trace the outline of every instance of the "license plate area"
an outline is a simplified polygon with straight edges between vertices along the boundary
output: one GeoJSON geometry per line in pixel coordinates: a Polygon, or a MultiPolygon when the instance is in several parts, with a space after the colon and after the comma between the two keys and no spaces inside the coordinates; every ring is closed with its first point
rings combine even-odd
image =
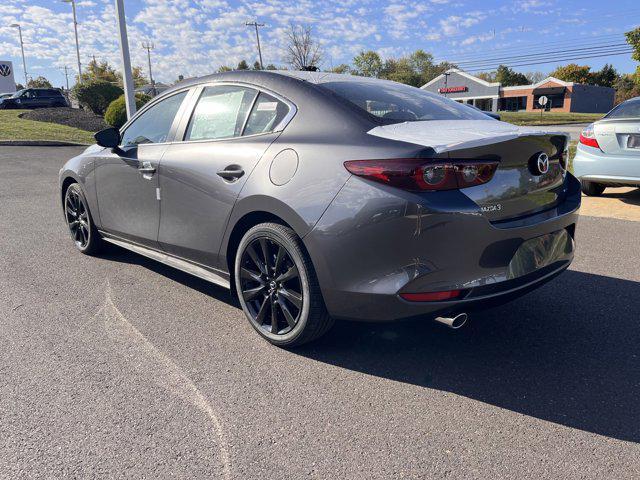
{"type": "Polygon", "coordinates": [[[627,140],[627,148],[634,149],[640,149],[640,134],[630,134],[627,140]]]}
{"type": "Polygon", "coordinates": [[[507,279],[513,279],[530,273],[562,260],[570,260],[574,250],[574,243],[573,239],[566,229],[565,229],[530,239],[520,245],[509,264],[507,274],[507,279]]]}

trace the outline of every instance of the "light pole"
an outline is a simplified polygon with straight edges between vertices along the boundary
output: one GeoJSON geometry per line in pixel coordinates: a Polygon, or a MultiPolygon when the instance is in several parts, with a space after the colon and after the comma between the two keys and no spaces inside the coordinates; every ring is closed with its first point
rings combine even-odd
{"type": "Polygon", "coordinates": [[[27,87],[28,81],[26,64],[23,39],[20,25],[16,23],[10,25],[10,27],[17,28],[19,33],[19,37],[21,49],[22,57],[23,69],[25,80],[25,88],[27,87]]]}
{"type": "Polygon", "coordinates": [[[133,79],[127,33],[124,6],[123,0],[115,0],[116,13],[116,17],[119,30],[120,40],[120,47],[123,72],[123,81],[127,118],[131,118],[135,114],[136,110],[133,79]]]}
{"type": "Polygon", "coordinates": [[[259,27],[263,27],[266,25],[262,23],[258,23],[257,21],[252,21],[254,22],[246,22],[245,26],[251,26],[255,27],[255,29],[259,58],[260,70],[264,69],[263,64],[261,50],[259,35],[259,31],[258,29],[259,27]]]}
{"type": "Polygon", "coordinates": [[[156,95],[155,83],[153,79],[152,73],[151,62],[150,51],[154,49],[155,47],[153,43],[147,42],[143,42],[142,44],[142,48],[147,50],[148,61],[149,77],[150,82],[152,86],[153,97],[154,96],[156,95]]]}
{"type": "Polygon", "coordinates": [[[79,75],[78,77],[79,82],[82,74],[80,56],[77,25],[76,8],[75,0],[62,0],[66,3],[71,3],[72,7],[75,38],[77,58],[77,63],[79,75]]]}

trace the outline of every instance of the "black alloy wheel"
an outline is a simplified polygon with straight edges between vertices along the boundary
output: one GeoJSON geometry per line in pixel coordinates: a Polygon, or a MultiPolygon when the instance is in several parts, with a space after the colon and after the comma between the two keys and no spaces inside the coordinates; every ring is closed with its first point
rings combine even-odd
{"type": "Polygon", "coordinates": [[[249,244],[244,251],[241,259],[240,276],[241,293],[251,315],[251,319],[255,326],[273,335],[283,335],[288,333],[295,327],[299,320],[302,312],[303,298],[302,285],[299,272],[290,255],[284,247],[276,241],[267,237],[258,237],[249,244]]]}
{"type": "Polygon", "coordinates": [[[288,227],[275,223],[263,223],[253,227],[242,237],[236,254],[234,276],[236,290],[244,312],[254,329],[272,344],[284,347],[290,347],[311,341],[323,335],[333,325],[333,319],[328,315],[311,260],[299,237],[288,227]]]}
{"type": "Polygon", "coordinates": [[[93,224],[90,212],[85,198],[81,189],[77,183],[69,185],[66,191],[64,201],[64,212],[70,234],[77,248],[83,253],[90,254],[96,254],[102,245],[102,240],[93,224]]]}

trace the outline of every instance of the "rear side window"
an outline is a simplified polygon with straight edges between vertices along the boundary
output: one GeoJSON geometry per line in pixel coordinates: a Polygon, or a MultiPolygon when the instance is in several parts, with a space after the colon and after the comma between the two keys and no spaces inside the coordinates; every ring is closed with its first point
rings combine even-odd
{"type": "Polygon", "coordinates": [[[640,118],[640,100],[632,100],[620,104],[603,118],[640,118]]]}
{"type": "Polygon", "coordinates": [[[150,107],[130,124],[124,132],[122,136],[122,146],[128,146],[149,143],[162,143],[166,141],[175,117],[183,101],[186,96],[187,92],[182,92],[164,99],[150,107]]]}
{"type": "Polygon", "coordinates": [[[211,140],[235,137],[241,135],[243,126],[249,110],[257,94],[255,90],[246,87],[222,85],[218,86],[206,87],[203,91],[194,110],[185,135],[185,140],[211,140]]]}
{"type": "Polygon", "coordinates": [[[253,135],[273,131],[279,125],[289,112],[289,107],[283,102],[268,94],[261,92],[251,112],[244,131],[243,135],[253,135]]]}
{"type": "Polygon", "coordinates": [[[320,86],[329,90],[343,99],[372,115],[381,119],[386,123],[395,123],[409,121],[442,120],[487,120],[487,116],[481,112],[469,108],[445,97],[428,92],[418,88],[389,81],[361,81],[337,81],[321,83],[320,86]]]}

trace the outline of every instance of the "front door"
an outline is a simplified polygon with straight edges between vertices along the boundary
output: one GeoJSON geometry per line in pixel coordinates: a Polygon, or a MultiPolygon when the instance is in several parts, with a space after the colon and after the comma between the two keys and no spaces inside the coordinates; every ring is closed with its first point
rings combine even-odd
{"type": "Polygon", "coordinates": [[[169,253],[209,267],[219,267],[218,252],[232,208],[244,184],[264,152],[279,134],[273,132],[288,112],[288,106],[270,95],[246,87],[230,85],[204,87],[188,124],[184,128],[184,141],[171,144],[167,149],[160,164],[161,219],[158,239],[163,249],[169,253]]]}
{"type": "Polygon", "coordinates": [[[181,92],[161,100],[144,111],[124,130],[120,149],[116,150],[105,149],[96,156],[96,178],[98,205],[100,216],[101,229],[122,238],[154,248],[158,248],[157,239],[160,211],[158,191],[158,169],[160,161],[167,147],[167,142],[178,112],[188,92],[181,92]]]}

